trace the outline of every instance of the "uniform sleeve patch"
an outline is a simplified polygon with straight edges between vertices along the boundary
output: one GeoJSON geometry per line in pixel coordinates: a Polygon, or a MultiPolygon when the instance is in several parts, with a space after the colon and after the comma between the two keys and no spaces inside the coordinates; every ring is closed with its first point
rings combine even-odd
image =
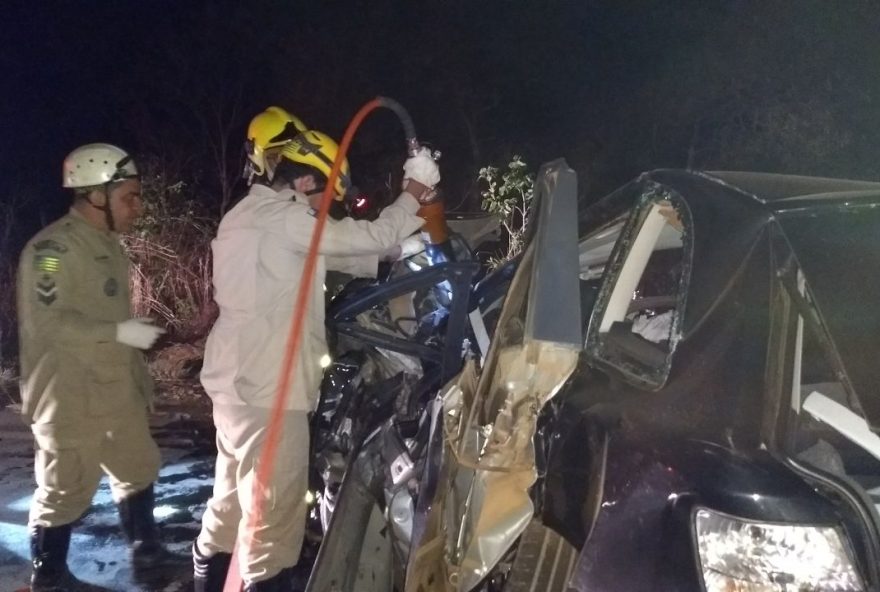
{"type": "Polygon", "coordinates": [[[316,218],[317,217],[318,211],[314,208],[309,208],[308,213],[311,216],[316,218]]]}
{"type": "Polygon", "coordinates": [[[51,274],[59,271],[61,262],[60,258],[52,255],[43,255],[37,254],[34,258],[33,266],[36,271],[46,274],[51,274]]]}
{"type": "Polygon", "coordinates": [[[64,245],[56,241],[51,239],[46,239],[48,240],[43,240],[36,243],[34,245],[35,250],[39,251],[46,250],[50,250],[55,251],[59,253],[63,253],[67,252],[68,248],[64,245]]]}
{"type": "Polygon", "coordinates": [[[39,302],[47,306],[51,305],[56,300],[58,291],[57,286],[54,280],[51,276],[45,275],[36,283],[35,289],[39,302]]]}

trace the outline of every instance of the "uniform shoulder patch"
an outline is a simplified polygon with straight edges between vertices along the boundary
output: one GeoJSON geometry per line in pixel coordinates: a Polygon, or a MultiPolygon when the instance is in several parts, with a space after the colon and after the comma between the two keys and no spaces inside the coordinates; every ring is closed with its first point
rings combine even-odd
{"type": "Polygon", "coordinates": [[[34,270],[44,274],[53,274],[59,271],[61,266],[61,258],[56,256],[43,254],[38,254],[34,256],[33,265],[34,270]]]}
{"type": "Polygon", "coordinates": [[[60,253],[64,253],[68,251],[67,247],[61,243],[52,239],[45,239],[37,242],[33,245],[35,250],[40,251],[44,251],[49,250],[54,251],[60,253]]]}

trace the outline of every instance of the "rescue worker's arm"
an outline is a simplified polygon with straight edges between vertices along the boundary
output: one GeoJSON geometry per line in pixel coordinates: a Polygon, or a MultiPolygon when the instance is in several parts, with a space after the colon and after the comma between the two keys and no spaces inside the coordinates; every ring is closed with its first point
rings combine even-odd
{"type": "Polygon", "coordinates": [[[357,277],[368,278],[375,278],[377,274],[380,257],[375,254],[368,254],[366,255],[342,256],[329,256],[325,257],[325,264],[327,269],[344,273],[357,277]]]}
{"type": "Polygon", "coordinates": [[[74,288],[75,282],[85,281],[82,276],[82,269],[78,269],[76,254],[69,250],[59,251],[56,242],[44,241],[51,246],[43,249],[28,247],[21,257],[19,269],[19,301],[28,313],[26,320],[36,334],[49,335],[54,341],[68,345],[87,345],[95,343],[114,342],[116,337],[116,322],[90,318],[83,313],[77,305],[77,292],[74,288]]]}
{"type": "MultiPolygon", "coordinates": [[[[325,256],[325,263],[327,270],[332,270],[351,275],[355,277],[368,278],[375,278],[377,275],[380,256],[373,254],[361,254],[349,256],[325,256]]],[[[336,220],[328,219],[328,224],[337,224],[336,220]]]]}
{"type": "MultiPolygon", "coordinates": [[[[350,218],[345,218],[333,224],[326,225],[320,246],[320,253],[325,256],[380,255],[397,245],[405,238],[421,227],[424,221],[416,215],[420,205],[416,198],[404,191],[394,203],[384,209],[375,221],[357,220],[350,218]]],[[[285,220],[285,233],[290,239],[295,249],[304,252],[308,250],[310,241],[316,220],[311,209],[298,203],[288,208],[285,220]]]]}
{"type": "Polygon", "coordinates": [[[327,269],[342,272],[358,277],[373,278],[377,275],[379,261],[391,262],[398,261],[415,255],[425,250],[424,241],[418,233],[406,238],[400,243],[380,255],[371,254],[341,257],[329,256],[325,257],[325,262],[327,269]]]}

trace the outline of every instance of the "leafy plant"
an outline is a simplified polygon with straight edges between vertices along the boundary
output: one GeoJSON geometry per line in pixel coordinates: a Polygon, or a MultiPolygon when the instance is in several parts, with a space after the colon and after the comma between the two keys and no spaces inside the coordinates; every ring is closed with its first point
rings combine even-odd
{"type": "Polygon", "coordinates": [[[491,166],[484,167],[479,170],[478,179],[485,184],[481,193],[483,210],[498,216],[505,231],[507,240],[506,251],[489,259],[489,266],[496,267],[516,256],[522,251],[525,231],[528,225],[530,205],[533,199],[534,187],[534,177],[529,171],[527,165],[520,156],[514,155],[504,170],[491,166]]]}

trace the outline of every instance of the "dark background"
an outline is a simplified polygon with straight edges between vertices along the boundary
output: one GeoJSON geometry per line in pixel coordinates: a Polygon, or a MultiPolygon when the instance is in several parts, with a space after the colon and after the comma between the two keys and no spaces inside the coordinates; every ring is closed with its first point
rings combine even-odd
{"type": "MultiPolygon", "coordinates": [[[[65,212],[68,197],[59,189],[63,155],[82,143],[109,140],[134,152],[151,168],[216,218],[240,193],[241,142],[248,119],[269,104],[283,105],[311,126],[339,138],[358,107],[378,94],[394,97],[410,110],[421,137],[443,151],[442,167],[449,204],[465,209],[479,209],[478,168],[490,164],[503,165],[512,154],[521,154],[531,167],[563,155],[579,173],[581,193],[590,200],[646,169],[664,167],[743,169],[876,179],[880,126],[880,3],[855,0],[770,2],[670,1],[473,1],[393,2],[389,0],[241,2],[105,1],[6,3],[0,8],[3,92],[0,108],[0,201],[8,223],[0,236],[0,253],[8,259],[39,226],[65,212]]],[[[372,115],[356,138],[350,156],[357,181],[375,189],[404,156],[401,129],[392,114],[372,115]]]]}

